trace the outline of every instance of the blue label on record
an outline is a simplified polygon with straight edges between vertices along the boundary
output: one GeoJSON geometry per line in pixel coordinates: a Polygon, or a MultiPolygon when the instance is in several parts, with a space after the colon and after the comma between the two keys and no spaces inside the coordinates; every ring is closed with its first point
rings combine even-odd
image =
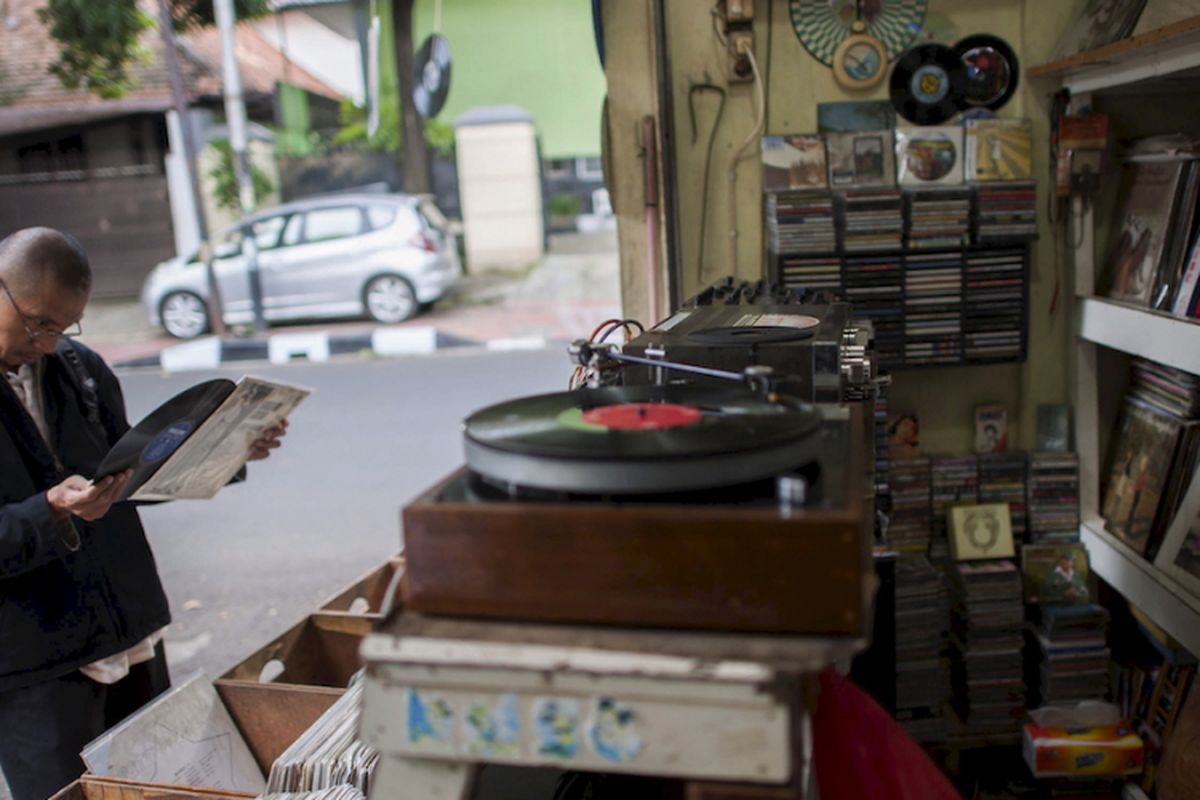
{"type": "Polygon", "coordinates": [[[949,92],[950,86],[950,81],[944,69],[937,65],[926,64],[920,67],[914,72],[910,80],[910,88],[912,96],[920,103],[928,105],[933,105],[941,102],[949,92]]]}
{"type": "Polygon", "coordinates": [[[155,463],[164,459],[173,453],[192,431],[194,426],[191,421],[185,420],[174,423],[164,429],[147,444],[142,453],[141,459],[143,463],[155,463]]]}

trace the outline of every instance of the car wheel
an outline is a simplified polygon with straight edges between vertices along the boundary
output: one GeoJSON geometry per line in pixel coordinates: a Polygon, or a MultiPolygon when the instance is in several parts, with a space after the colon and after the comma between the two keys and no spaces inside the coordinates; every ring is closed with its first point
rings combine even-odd
{"type": "Polygon", "coordinates": [[[371,279],[364,289],[364,304],[367,314],[373,319],[382,323],[396,323],[409,319],[415,315],[420,307],[413,288],[407,280],[397,275],[382,275],[371,279]]]}
{"type": "Polygon", "coordinates": [[[159,310],[162,325],[166,332],[175,338],[186,339],[196,338],[209,330],[208,310],[205,301],[194,293],[186,291],[176,291],[169,294],[161,301],[159,310]]]}

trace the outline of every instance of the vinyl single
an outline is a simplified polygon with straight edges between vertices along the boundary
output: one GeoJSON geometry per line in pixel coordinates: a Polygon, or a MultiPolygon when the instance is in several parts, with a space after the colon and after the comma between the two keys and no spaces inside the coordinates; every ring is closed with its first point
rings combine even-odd
{"type": "Polygon", "coordinates": [[[413,100],[418,113],[424,118],[428,119],[436,116],[442,108],[448,95],[451,76],[451,57],[448,42],[440,34],[431,34],[424,41],[418,50],[414,61],[413,76],[413,100]]]}
{"type": "Polygon", "coordinates": [[[465,420],[465,445],[467,465],[482,476],[510,485],[538,489],[599,494],[670,492],[724,486],[767,478],[802,465],[816,456],[818,437],[812,435],[823,419],[815,407],[789,399],[769,400],[741,386],[668,385],[601,388],[520,398],[477,411],[465,420]]]}
{"type": "Polygon", "coordinates": [[[937,125],[951,118],[963,108],[966,85],[966,75],[962,60],[954,50],[941,44],[921,44],[908,49],[895,63],[889,81],[889,94],[893,106],[902,117],[918,125],[937,125]]]}
{"type": "Polygon", "coordinates": [[[1012,48],[1001,38],[986,34],[977,34],[965,38],[954,45],[953,49],[962,61],[965,77],[964,99],[967,106],[997,110],[1009,101],[1017,89],[1019,76],[1019,62],[1012,48]]]}

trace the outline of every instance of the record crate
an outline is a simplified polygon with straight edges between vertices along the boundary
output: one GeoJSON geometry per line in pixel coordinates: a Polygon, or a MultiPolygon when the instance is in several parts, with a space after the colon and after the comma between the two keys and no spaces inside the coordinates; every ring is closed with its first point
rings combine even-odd
{"type": "Polygon", "coordinates": [[[318,612],[309,616],[262,647],[214,681],[217,691],[260,766],[266,771],[280,754],[310,727],[312,723],[342,695],[351,677],[360,667],[359,646],[376,622],[368,617],[318,612]]]}
{"type": "Polygon", "coordinates": [[[393,586],[398,580],[404,569],[404,559],[402,554],[397,554],[371,570],[326,600],[319,608],[319,613],[328,616],[350,616],[363,617],[377,621],[383,618],[390,594],[394,597],[390,602],[393,606],[398,598],[398,587],[393,586]]]}
{"type": "Polygon", "coordinates": [[[85,774],[53,795],[49,800],[246,800],[256,797],[250,793],[150,783],[85,774]]]}

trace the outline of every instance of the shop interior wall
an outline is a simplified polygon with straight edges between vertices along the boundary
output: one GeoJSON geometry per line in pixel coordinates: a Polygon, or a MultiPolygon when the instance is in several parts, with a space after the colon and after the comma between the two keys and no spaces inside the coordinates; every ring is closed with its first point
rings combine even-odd
{"type": "MultiPolygon", "coordinates": [[[[726,84],[727,55],[714,33],[709,1],[701,0],[663,0],[670,69],[668,79],[674,121],[681,299],[726,274],[754,280],[766,275],[758,141],[746,146],[732,182],[729,175],[733,155],[752,132],[759,112],[753,84],[726,84]],[[713,147],[705,230],[701,229],[707,138],[716,114],[716,95],[698,95],[694,104],[698,136],[692,140],[688,101],[690,85],[707,81],[726,87],[727,97],[713,147]]],[[[1070,294],[1061,229],[1049,225],[1048,98],[1056,87],[1051,83],[1032,83],[1022,76],[1019,93],[998,114],[1003,117],[1030,117],[1034,128],[1034,173],[1039,182],[1039,241],[1034,245],[1030,295],[1029,356],[1025,364],[908,370],[895,373],[890,406],[920,413],[923,449],[931,453],[967,451],[973,446],[973,405],[998,401],[1008,406],[1010,447],[1033,447],[1037,405],[1068,401],[1067,352],[1070,330],[1070,294]]],[[[646,244],[639,140],[635,132],[638,115],[653,113],[658,101],[654,76],[654,4],[608,0],[602,5],[608,89],[609,181],[619,222],[624,307],[627,315],[645,320],[649,315],[646,297],[646,244]]],[[[792,29],[788,0],[756,0],[755,51],[765,87],[765,135],[815,133],[818,102],[887,99],[886,82],[866,92],[846,92],[835,82],[831,70],[809,55],[792,29]]],[[[929,0],[924,36],[949,44],[969,34],[987,33],[1003,37],[1016,51],[1023,68],[1047,61],[1060,34],[1082,5],[1082,0],[1049,3],[1036,0],[929,0]]]]}

